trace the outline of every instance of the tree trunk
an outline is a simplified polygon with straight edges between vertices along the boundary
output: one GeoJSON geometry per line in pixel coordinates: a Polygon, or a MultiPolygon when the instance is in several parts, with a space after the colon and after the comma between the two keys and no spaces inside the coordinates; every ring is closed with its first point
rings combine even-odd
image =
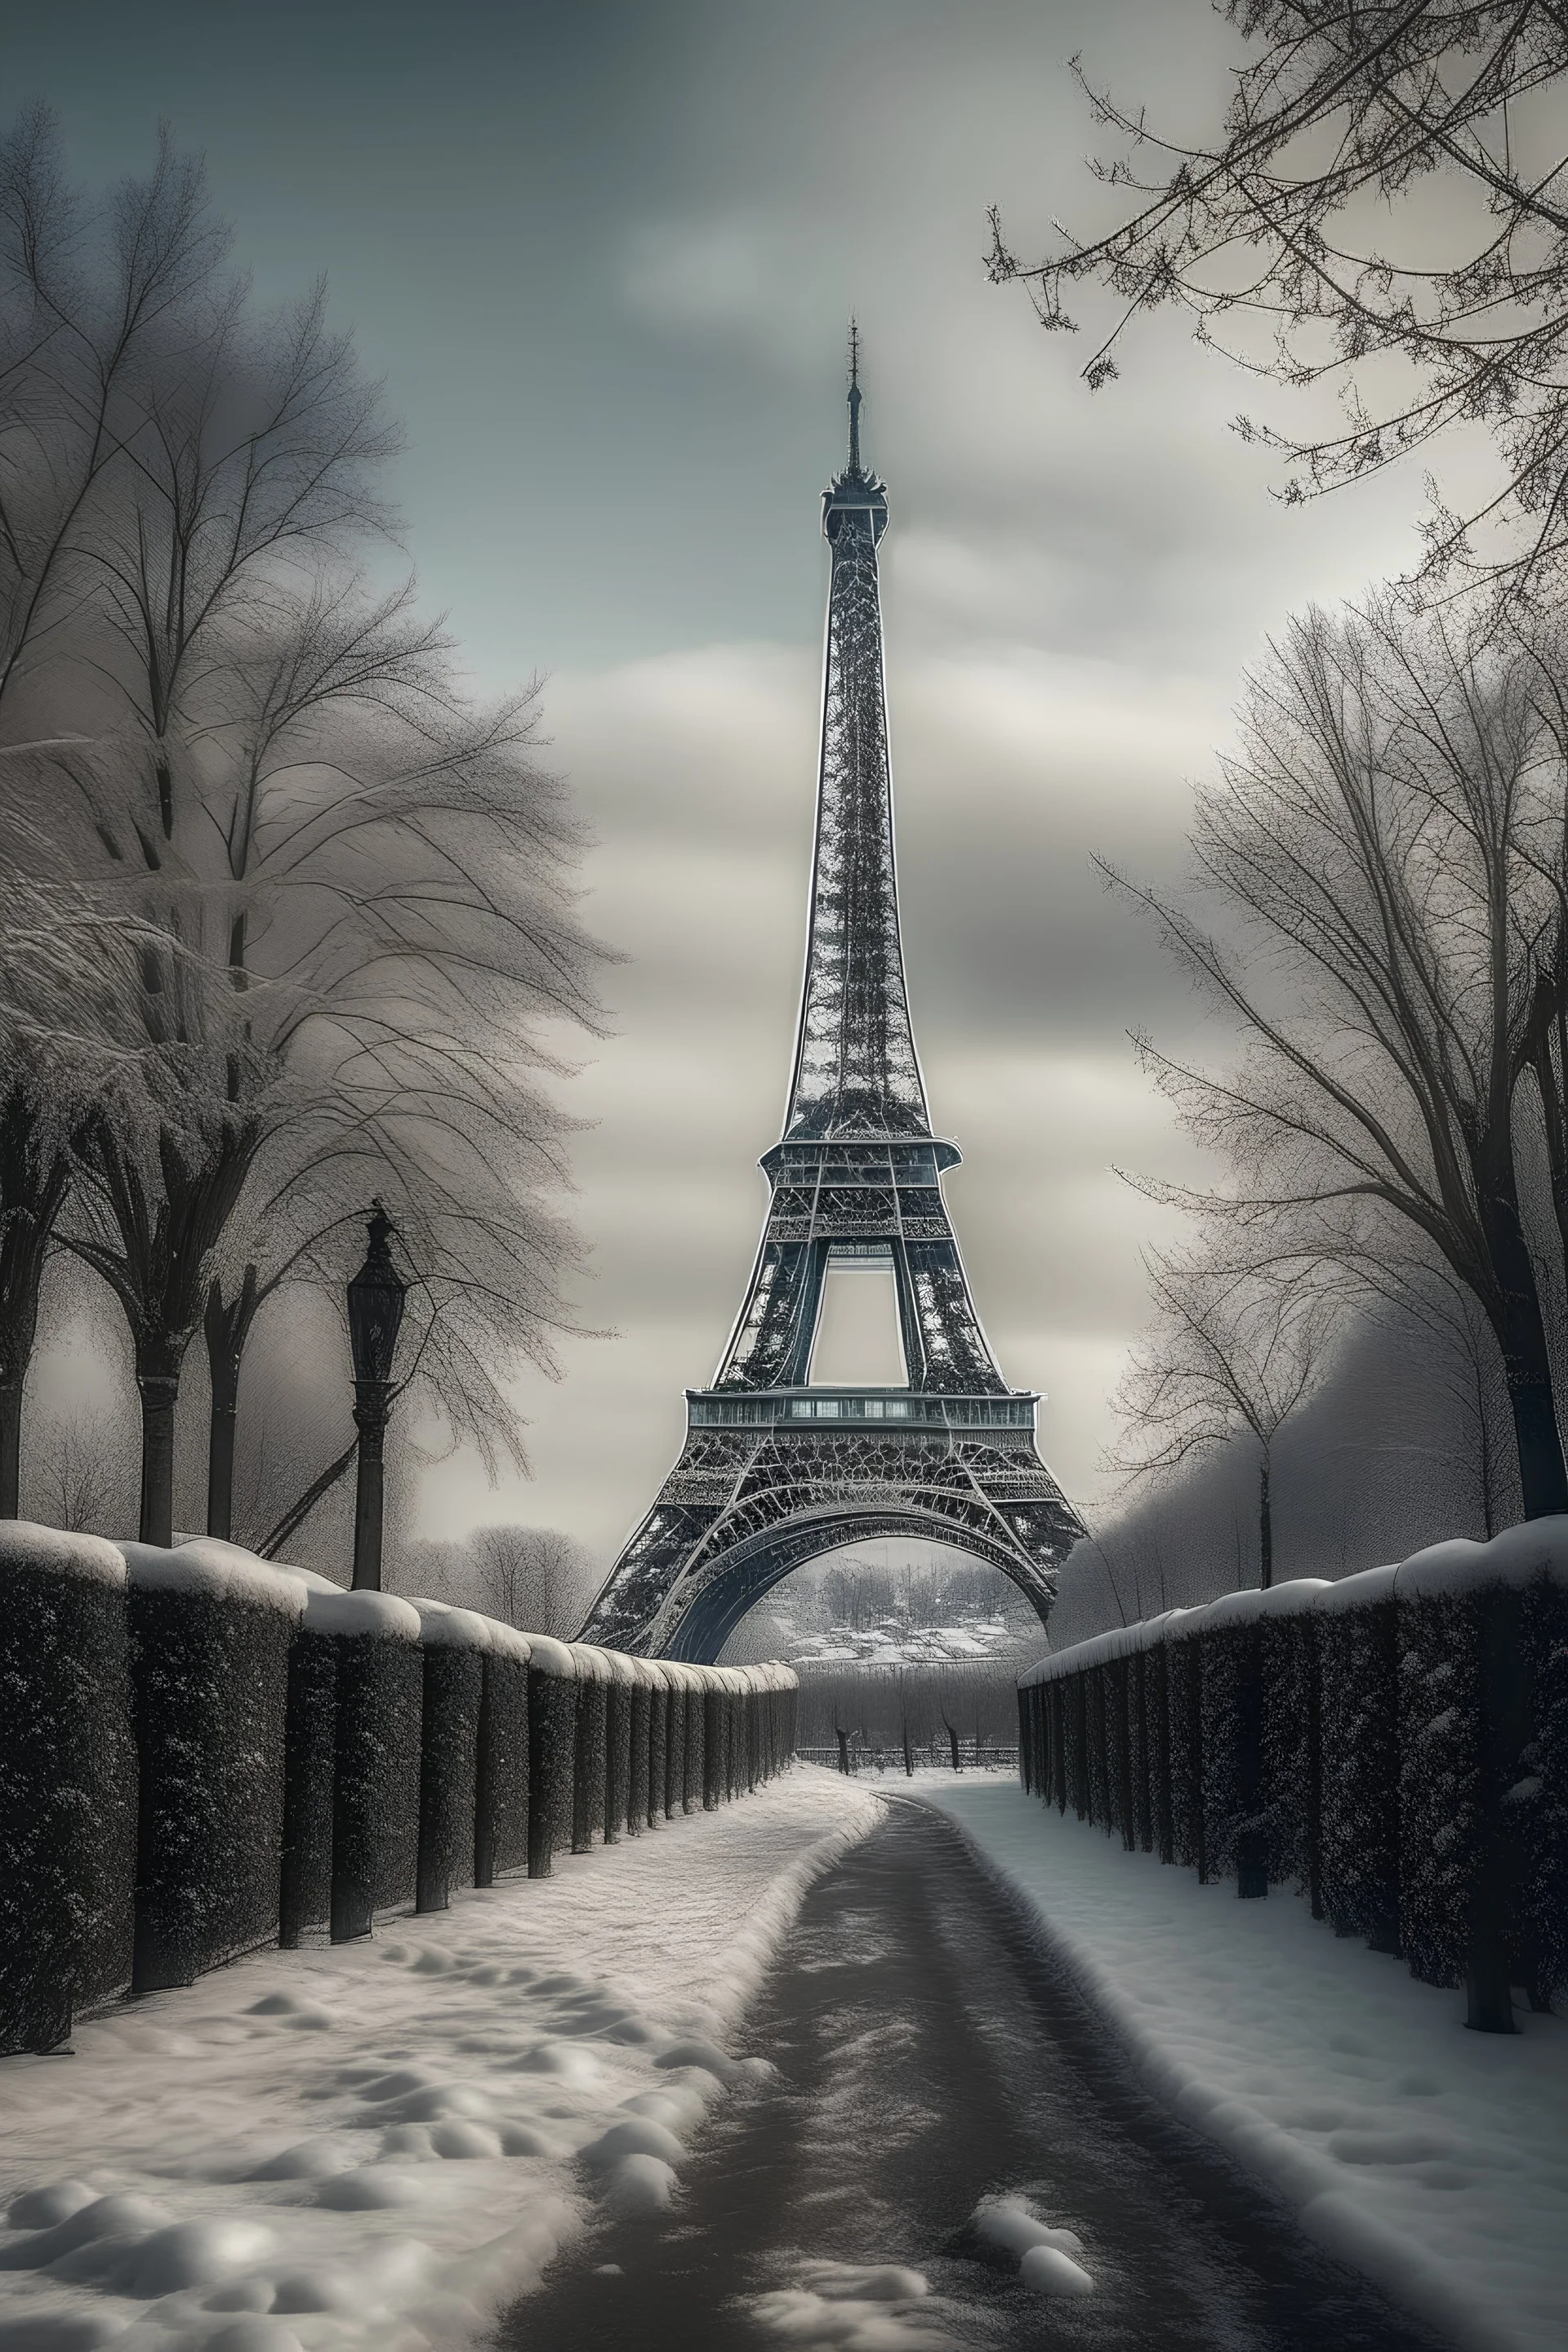
{"type": "Polygon", "coordinates": [[[1524,1513],[1526,1519],[1568,1512],[1568,1480],[1555,1411],[1550,1360],[1534,1269],[1520,1214],[1511,1168],[1497,1171],[1483,1188],[1479,1204],[1480,1220],[1498,1289],[1488,1311],[1502,1353],[1518,1451],[1524,1513]]]}
{"type": "Polygon", "coordinates": [[[206,1528],[208,1537],[231,1540],[233,1519],[233,1484],[236,1433],[237,1378],[226,1379],[220,1393],[218,1366],[215,1365],[209,1428],[206,1528]]]}
{"type": "Polygon", "coordinates": [[[952,1769],[956,1774],[962,1771],[959,1732],[952,1725],[945,1725],[949,1738],[952,1769]]]}
{"type": "Polygon", "coordinates": [[[180,1372],[163,1368],[145,1370],[139,1366],[136,1374],[142,1415],[142,1475],[139,1533],[142,1542],[167,1548],[172,1544],[174,1421],[180,1372]]]}
{"type": "Polygon", "coordinates": [[[16,1088],[0,1112],[0,1199],[7,1211],[0,1225],[0,1518],[16,1518],[19,1508],[20,1433],[26,1380],[36,1339],[39,1292],[45,1262],[68,1182],[68,1163],[62,1154],[46,1161],[40,1176],[34,1148],[33,1108],[16,1088]]]}
{"type": "Polygon", "coordinates": [[[15,1377],[0,1380],[0,1518],[16,1518],[19,1511],[19,1445],[23,1395],[22,1380],[15,1377]]]}
{"type": "Polygon", "coordinates": [[[1270,1482],[1271,1466],[1269,1447],[1266,1444],[1261,1449],[1259,1477],[1259,1516],[1260,1587],[1265,1591],[1271,1589],[1273,1571],[1270,1482]]]}
{"type": "Polygon", "coordinates": [[[233,1518],[233,1483],[238,1385],[245,1345],[258,1303],[256,1266],[247,1265],[237,1298],[226,1304],[216,1282],[210,1291],[203,1320],[209,1374],[210,1402],[206,1529],[210,1537],[231,1539],[233,1518]]]}
{"type": "Polygon", "coordinates": [[[1489,1401],[1486,1394],[1485,1371],[1479,1344],[1475,1351],[1476,1392],[1478,1421],[1479,1468],[1484,1534],[1484,1539],[1489,1542],[1496,1532],[1493,1486],[1492,1438],[1489,1401]]]}

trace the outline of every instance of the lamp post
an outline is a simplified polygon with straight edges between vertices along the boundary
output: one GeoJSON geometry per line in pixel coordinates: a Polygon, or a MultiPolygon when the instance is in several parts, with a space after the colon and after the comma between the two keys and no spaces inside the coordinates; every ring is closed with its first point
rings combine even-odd
{"type": "Polygon", "coordinates": [[[393,1228],[379,1200],[374,1200],[368,1227],[368,1252],[363,1267],[347,1286],[348,1315],[355,1387],[354,1421],[359,1433],[353,1588],[380,1590],[382,1580],[384,1443],[394,1357],[408,1286],[396,1270],[388,1245],[393,1228]]]}

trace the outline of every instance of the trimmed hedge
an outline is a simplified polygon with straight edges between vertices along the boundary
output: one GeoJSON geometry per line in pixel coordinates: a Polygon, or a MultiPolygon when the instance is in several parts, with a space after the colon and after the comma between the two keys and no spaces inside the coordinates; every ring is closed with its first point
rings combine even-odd
{"type": "Polygon", "coordinates": [[[127,1542],[127,1601],[139,1780],[132,1990],[138,1993],[190,1983],[202,1972],[279,1936],[289,1657],[306,1604],[300,1582],[197,1544],[172,1550],[127,1542]]]}
{"type": "Polygon", "coordinates": [[[408,1604],[374,1594],[344,1595],[342,1601],[381,1601],[374,1630],[341,1638],[337,1651],[338,1702],[331,1933],[334,1942],[370,1934],[376,1913],[410,1908],[417,1896],[424,1668],[417,1614],[408,1604]]]}
{"type": "Polygon", "coordinates": [[[310,1627],[308,1602],[304,1622],[289,1654],[285,1728],[285,1784],[279,1904],[279,1941],[284,1948],[298,1948],[310,1929],[326,1926],[331,1914],[337,1706],[335,1641],[310,1627]]]}
{"type": "Polygon", "coordinates": [[[556,1848],[569,1848],[572,1839],[579,1679],[576,1657],[569,1645],[539,1636],[531,1637],[528,1676],[529,1706],[528,1871],[531,1877],[551,1876],[556,1848]]]}
{"type": "Polygon", "coordinates": [[[529,1638],[492,1621],[489,1644],[484,1654],[477,1762],[473,1883],[479,1888],[491,1885],[501,1876],[528,1868],[530,1765],[529,1673],[531,1647],[529,1638]]]}
{"type": "Polygon", "coordinates": [[[639,1661],[639,1672],[631,1694],[630,1760],[626,1830],[634,1836],[643,1833],[650,1824],[649,1795],[652,1761],[650,1748],[654,1674],[641,1669],[639,1661]]]}
{"type": "Polygon", "coordinates": [[[1249,1897],[1289,1885],[1342,1935],[1362,1937],[1433,1986],[1465,1989],[1470,2026],[1510,2032],[1514,1988],[1542,2008],[1568,1986],[1568,1518],[1527,1522],[1484,1545],[1457,1540],[1333,1584],[1308,1579],[1118,1630],[1043,1660],[1020,1685],[1020,1770],[1033,1794],[1208,1878],[1229,1878],[1249,1897]]]}
{"type": "Polygon", "coordinates": [[[1279,1590],[1298,1595],[1299,1606],[1273,1608],[1260,1623],[1263,1729],[1263,1795],[1266,1828],[1266,1863],[1269,1884],[1291,1885],[1308,1899],[1313,1917],[1321,1917],[1321,1719],[1319,1654],[1321,1623],[1312,1608],[1318,1593],[1330,1589],[1322,1580],[1300,1580],[1279,1590]]]}
{"type": "Polygon", "coordinates": [[[1403,1750],[1399,1724],[1398,1621],[1394,1590],[1394,1570],[1373,1570],[1332,1586],[1316,1606],[1320,1657],[1321,1902],[1336,1934],[1363,1937],[1374,1948],[1396,1955],[1401,1948],[1401,1838],[1403,1750]]]}
{"type": "Polygon", "coordinates": [[[419,1812],[416,1909],[422,1914],[447,1908],[453,1888],[473,1884],[479,1751],[484,1656],[491,1640],[487,1621],[476,1613],[438,1601],[417,1601],[413,1603],[420,1618],[423,1669],[419,1812]]]}
{"type": "Polygon", "coordinates": [[[47,2052],[68,2042],[75,2013],[129,1988],[132,1968],[137,1768],[132,1723],[123,1557],[100,1538],[16,1523],[0,1523],[0,1571],[5,1593],[0,1614],[0,2052],[47,2052]]]}
{"type": "Polygon", "coordinates": [[[1239,1895],[1255,1898],[1268,1894],[1267,1822],[1264,1801],[1261,1627],[1253,1616],[1225,1615],[1226,1603],[1220,1601],[1208,1612],[1203,1655],[1201,1748],[1205,1864],[1210,1875],[1236,1877],[1239,1895]]]}
{"type": "Polygon", "coordinates": [[[637,1679],[636,1663],[628,1657],[614,1656],[610,1659],[611,1677],[606,1686],[606,1774],[604,1835],[605,1844],[617,1843],[629,1830],[632,1771],[633,1693],[637,1679]]]}
{"type": "Polygon", "coordinates": [[[748,1791],[782,1767],[793,1750],[795,1678],[784,1667],[726,1669],[645,1661],[530,1636],[447,1604],[342,1591],[321,1577],[205,1538],[165,1550],[0,1524],[0,2053],[60,2048],[79,2009],[122,1993],[176,1985],[256,1946],[368,1935],[379,1915],[446,1907],[453,1891],[521,1869],[543,1876],[568,1843],[578,1852],[748,1791]]]}
{"type": "Polygon", "coordinates": [[[604,1842],[608,1770],[608,1695],[612,1670],[605,1655],[591,1645],[575,1643],[571,1645],[578,1668],[578,1694],[571,1849],[574,1853],[591,1853],[596,1838],[604,1842]]]}
{"type": "Polygon", "coordinates": [[[419,1614],[408,1603],[374,1591],[346,1592],[309,1571],[285,1570],[306,1586],[305,1615],[290,1658],[279,1939],[287,1948],[324,1925],[335,1942],[370,1934],[375,1913],[412,1904],[416,1889],[420,1729],[424,1707],[419,1614]]]}
{"type": "Polygon", "coordinates": [[[668,1692],[664,1811],[667,1821],[687,1811],[688,1733],[687,1726],[688,1685],[683,1667],[667,1663],[664,1671],[668,1692]]]}

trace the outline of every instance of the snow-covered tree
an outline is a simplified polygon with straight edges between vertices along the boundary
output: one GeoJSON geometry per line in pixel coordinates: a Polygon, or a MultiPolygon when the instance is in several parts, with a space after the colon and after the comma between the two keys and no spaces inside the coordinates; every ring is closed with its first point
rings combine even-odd
{"type": "MultiPolygon", "coordinates": [[[[74,247],[69,289],[94,330],[150,217],[172,254],[117,377],[109,456],[77,465],[70,523],[35,530],[10,583],[18,646],[5,751],[14,836],[37,871],[62,874],[137,944],[118,1019],[139,1083],[88,1098],[69,1137],[77,1179],[61,1235],[111,1287],[130,1324],[143,1413],[142,1536],[169,1539],[174,1403],[190,1340],[205,1332],[213,1400],[209,1525],[228,1531],[233,1420],[246,1338],[265,1302],[290,1282],[343,1284],[372,1194],[387,1201],[416,1276],[407,1356],[455,1436],[520,1454],[508,1376],[522,1360],[547,1361],[569,1232],[542,1197],[562,1181],[564,1121],[547,1087],[567,1029],[596,1018],[570,884],[578,839],[561,785],[536,763],[533,694],[479,707],[459,690],[448,645],[404,593],[369,596],[354,572],[357,545],[387,523],[375,473],[395,443],[346,339],[328,332],[321,296],[265,319],[225,267],[198,174],[163,150],[155,184],[94,215],[57,199],[74,247]]],[[[82,402],[49,331],[31,373],[19,356],[0,434],[22,495],[51,434],[68,442],[82,402]]],[[[14,174],[19,221],[58,187],[47,126],[35,123],[14,174]]],[[[54,317],[56,278],[17,232],[14,264],[35,310],[54,317]]]]}

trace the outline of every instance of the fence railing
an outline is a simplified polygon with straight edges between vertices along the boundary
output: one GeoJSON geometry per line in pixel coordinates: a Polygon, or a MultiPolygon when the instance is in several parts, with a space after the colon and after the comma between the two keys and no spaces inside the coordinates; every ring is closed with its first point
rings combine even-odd
{"type": "Polygon", "coordinates": [[[1337,1931],[1403,1958],[1421,1981],[1467,1990],[1468,2023],[1479,2030],[1513,2032],[1512,1988],[1541,2008],[1568,1983],[1568,1519],[1529,1522],[1484,1545],[1455,1541],[1332,1584],[1307,1579],[1122,1628],[1044,1659],[1019,1682],[1021,1772],[1026,1788],[1141,1851],[1195,1869],[1201,1880],[1232,1878],[1244,1897],[1293,1885],[1337,1931]]]}
{"type": "Polygon", "coordinates": [[[205,1539],[169,1550],[0,1522],[0,2052],[48,2052],[67,2040],[74,2014],[116,1997],[181,1984],[258,1946],[364,1936],[380,1914],[445,1909],[453,1891],[516,1872],[548,1876],[557,1852],[584,1853],[746,1793],[778,1771],[792,1752],[797,1684],[787,1666],[715,1668],[651,1661],[529,1634],[463,1609],[339,1589],[323,1579],[205,1539]]]}

